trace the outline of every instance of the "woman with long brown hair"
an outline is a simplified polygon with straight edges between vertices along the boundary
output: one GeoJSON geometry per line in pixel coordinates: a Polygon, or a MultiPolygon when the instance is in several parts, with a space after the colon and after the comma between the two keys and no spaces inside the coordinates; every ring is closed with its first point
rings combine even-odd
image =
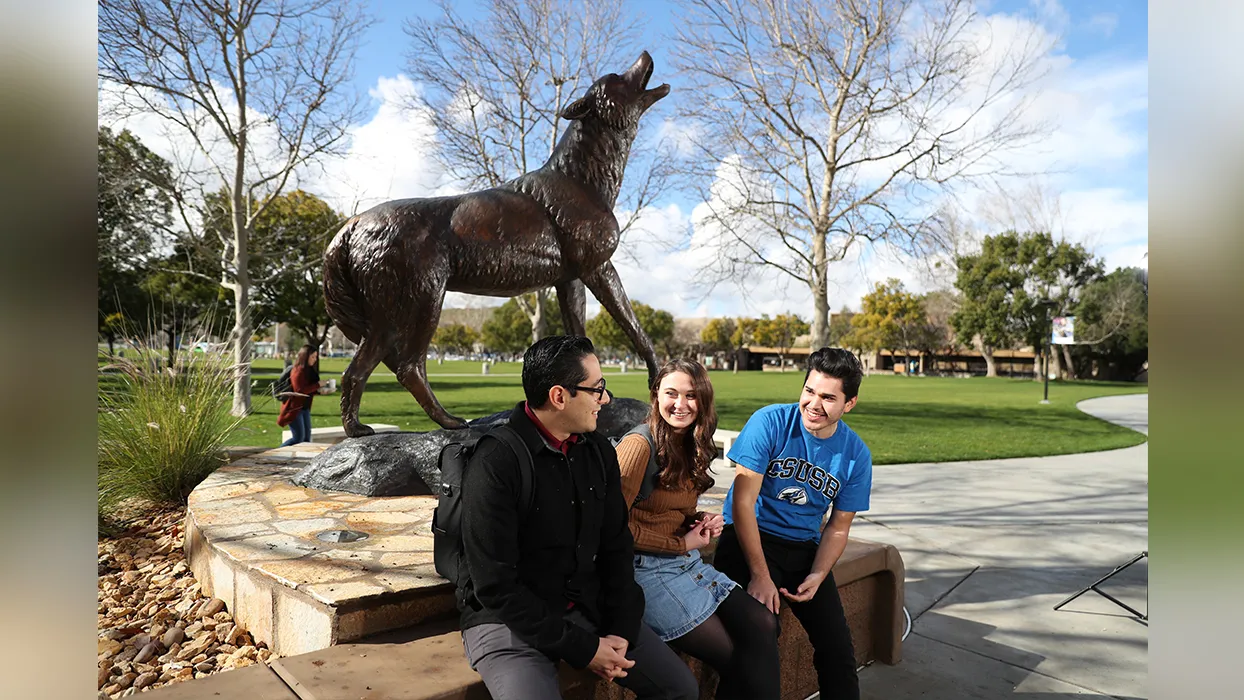
{"type": "Polygon", "coordinates": [[[776,618],[744,589],[701,559],[699,550],[721,533],[724,523],[722,515],[696,512],[698,497],[714,483],[708,468],[717,451],[712,439],[717,425],[711,382],[704,367],[694,360],[676,359],[663,365],[652,388],[650,418],[627,434],[617,446],[623,496],[630,509],[629,525],[635,544],[635,577],[646,595],[644,622],[671,646],[711,665],[721,677],[716,698],[778,699],[780,693],[776,618]]]}
{"type": "Polygon", "coordinates": [[[313,398],[320,388],[320,381],[318,369],[318,351],[312,345],[304,345],[298,352],[290,377],[291,391],[282,401],[277,423],[281,427],[290,426],[291,438],[282,443],[281,447],[311,441],[311,407],[313,398]]]}

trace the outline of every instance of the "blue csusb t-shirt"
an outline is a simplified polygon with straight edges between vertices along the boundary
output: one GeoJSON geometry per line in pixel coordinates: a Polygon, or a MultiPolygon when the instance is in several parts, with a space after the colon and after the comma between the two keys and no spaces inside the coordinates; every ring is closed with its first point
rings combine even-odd
{"type": "MultiPolygon", "coordinates": [[[[764,476],[756,507],[758,526],[761,531],[787,540],[819,542],[823,518],[830,507],[849,512],[867,511],[869,507],[872,471],[871,453],[859,436],[840,419],[835,434],[826,439],[815,438],[803,425],[798,404],[780,404],[764,407],[751,416],[726,456],[732,461],[764,476]]],[[[733,483],[723,506],[725,523],[732,524],[733,483]]]]}

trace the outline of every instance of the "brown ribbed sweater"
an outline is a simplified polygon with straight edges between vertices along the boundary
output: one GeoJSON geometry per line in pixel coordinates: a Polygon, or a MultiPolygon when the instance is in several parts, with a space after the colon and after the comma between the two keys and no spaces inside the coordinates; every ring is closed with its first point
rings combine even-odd
{"type": "MultiPolygon", "coordinates": [[[[661,553],[685,553],[686,549],[682,537],[698,515],[696,508],[699,494],[693,489],[672,491],[658,485],[648,498],[630,508],[629,525],[637,551],[661,553]]],[[[629,508],[639,492],[648,463],[650,449],[647,441],[641,435],[629,435],[616,446],[621,474],[621,491],[629,508]]]]}

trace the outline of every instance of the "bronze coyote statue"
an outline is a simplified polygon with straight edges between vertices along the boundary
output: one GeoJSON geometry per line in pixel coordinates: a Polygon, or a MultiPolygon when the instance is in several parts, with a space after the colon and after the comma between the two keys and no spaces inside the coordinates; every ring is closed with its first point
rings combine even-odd
{"type": "Polygon", "coordinates": [[[512,296],[554,286],[567,333],[584,334],[585,285],[616,321],[646,361],[651,381],[657,369],[652,343],[640,327],[610,259],[619,242],[619,227],[612,212],[641,114],[670,91],[667,84],[647,90],[654,64],[646,50],[625,73],[605,75],[558,114],[570,123],[545,165],[496,188],[450,197],[388,201],[348,220],[325,252],[324,287],[327,311],[347,338],[358,344],[358,351],[342,376],[342,424],[349,437],[371,435],[372,429],[358,421],[359,405],[366,380],[381,361],[386,364],[432,419],[445,428],[462,428],[466,422],[444,410],[427,384],[425,365],[427,349],[436,330],[446,290],[494,296],[512,296]]]}

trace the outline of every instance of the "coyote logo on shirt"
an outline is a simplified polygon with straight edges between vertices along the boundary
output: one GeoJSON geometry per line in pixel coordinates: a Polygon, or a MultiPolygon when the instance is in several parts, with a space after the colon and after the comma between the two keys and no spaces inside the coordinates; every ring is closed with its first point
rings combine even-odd
{"type": "MultiPolygon", "coordinates": [[[[778,479],[793,479],[799,483],[806,484],[815,491],[822,492],[832,503],[841,486],[840,481],[826,470],[803,459],[795,457],[773,459],[769,464],[766,473],[766,477],[778,479]]],[[[800,487],[790,487],[783,490],[777,497],[781,500],[797,504],[807,503],[807,493],[800,487]],[[792,499],[797,496],[803,499],[797,502],[792,499]]],[[[835,467],[840,459],[841,455],[835,455],[835,467]]],[[[854,465],[853,459],[850,466],[854,465]]]]}
{"type": "Polygon", "coordinates": [[[800,487],[788,487],[780,492],[777,497],[779,500],[788,502],[794,505],[805,505],[807,502],[807,495],[804,489],[800,487]]]}

